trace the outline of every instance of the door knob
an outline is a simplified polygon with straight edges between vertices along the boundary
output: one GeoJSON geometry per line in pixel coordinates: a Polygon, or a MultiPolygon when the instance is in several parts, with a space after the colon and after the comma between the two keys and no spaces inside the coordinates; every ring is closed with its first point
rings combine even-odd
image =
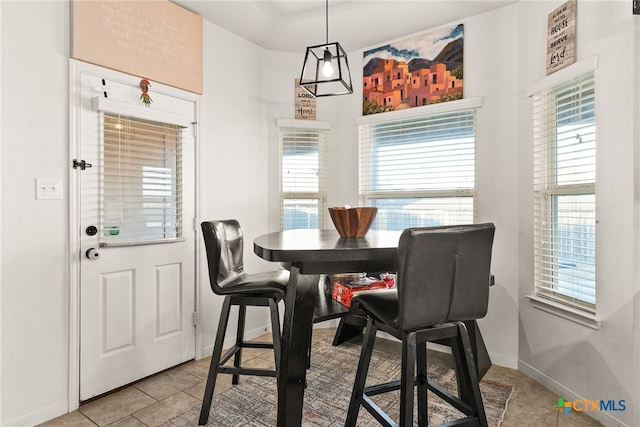
{"type": "Polygon", "coordinates": [[[87,258],[91,260],[96,260],[100,257],[100,253],[94,248],[90,248],[85,253],[87,258]]]}

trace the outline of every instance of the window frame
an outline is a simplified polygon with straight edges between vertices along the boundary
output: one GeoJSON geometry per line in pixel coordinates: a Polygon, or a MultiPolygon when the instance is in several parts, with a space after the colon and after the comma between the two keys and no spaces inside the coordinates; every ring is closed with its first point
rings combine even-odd
{"type": "MultiPolygon", "coordinates": [[[[551,224],[553,212],[553,200],[563,196],[572,195],[580,196],[593,194],[593,248],[594,254],[593,269],[593,290],[597,293],[597,210],[597,173],[594,172],[593,182],[586,182],[579,180],[574,183],[556,183],[555,170],[559,160],[549,159],[536,159],[539,142],[534,135],[533,178],[533,231],[533,259],[532,294],[526,296],[533,307],[597,330],[601,325],[601,319],[597,314],[597,298],[592,305],[586,302],[574,301],[578,298],[562,295],[554,295],[544,283],[540,282],[542,257],[541,249],[551,240],[544,236],[544,223],[551,224]]],[[[566,89],[568,83],[581,84],[586,80],[592,80],[591,87],[595,93],[597,89],[596,73],[598,61],[598,57],[591,57],[573,64],[525,88],[525,91],[534,104],[534,97],[555,94],[558,88],[566,89]]],[[[559,126],[554,122],[553,126],[545,126],[539,137],[547,146],[543,148],[549,153],[555,154],[553,147],[549,148],[548,144],[556,144],[555,138],[559,126]]],[[[532,107],[533,124],[543,123],[544,118],[535,116],[536,112],[532,107]]],[[[597,164],[597,138],[594,136],[594,145],[593,164],[597,164]]],[[[590,103],[595,113],[597,101],[594,94],[594,100],[590,103]]],[[[554,102],[555,98],[550,96],[540,102],[554,102]]],[[[559,251],[553,249],[552,255],[546,257],[557,256],[559,251]]],[[[598,131],[594,117],[594,135],[598,131]]],[[[581,89],[580,94],[581,102],[584,95],[581,89]]],[[[548,226],[549,232],[555,229],[551,226],[548,226]]]]}
{"type": "Polygon", "coordinates": [[[310,120],[295,120],[279,119],[277,122],[279,132],[278,139],[278,159],[279,165],[278,170],[279,192],[279,222],[281,230],[285,231],[285,202],[288,200],[318,200],[318,227],[323,229],[325,221],[326,212],[327,174],[327,139],[330,126],[329,122],[310,120]],[[283,188],[283,164],[284,136],[288,134],[293,134],[299,132],[316,133],[318,140],[318,191],[314,192],[302,191],[303,192],[291,191],[285,192],[283,188]]]}
{"type": "MultiPolygon", "coordinates": [[[[91,101],[91,108],[99,113],[100,139],[100,150],[104,150],[104,127],[105,115],[119,117],[137,122],[148,122],[177,129],[192,126],[190,118],[179,114],[156,111],[151,112],[128,104],[101,97],[93,97],[91,101]]],[[[180,242],[186,240],[183,234],[185,229],[184,220],[184,215],[182,211],[182,202],[176,201],[175,211],[176,215],[176,235],[162,238],[154,237],[148,239],[140,236],[132,240],[128,240],[118,234],[111,235],[109,230],[105,228],[104,213],[100,213],[100,247],[132,246],[180,242]]],[[[180,129],[176,147],[179,152],[176,166],[179,170],[178,173],[182,174],[182,145],[186,142],[180,129]]],[[[103,177],[101,177],[100,201],[100,210],[104,211],[104,189],[103,177]]],[[[182,188],[175,188],[180,194],[179,198],[182,198],[182,188]]],[[[101,162],[104,162],[104,154],[101,154],[101,162]]],[[[181,182],[175,184],[181,186],[181,182]]]]}
{"type": "Polygon", "coordinates": [[[427,120],[431,117],[468,111],[473,111],[474,131],[474,183],[472,188],[435,189],[414,191],[399,190],[389,191],[375,191],[363,188],[363,182],[369,179],[371,167],[363,165],[363,155],[366,156],[366,150],[371,149],[368,145],[363,148],[363,142],[359,135],[359,201],[364,206],[370,206],[372,200],[380,199],[401,198],[405,199],[418,197],[425,199],[447,198],[468,197],[472,199],[472,217],[471,222],[475,222],[477,217],[477,169],[476,164],[477,152],[475,148],[477,144],[476,137],[477,131],[475,127],[477,115],[477,109],[483,105],[483,98],[479,97],[428,105],[400,111],[394,111],[359,117],[356,121],[360,134],[363,125],[392,123],[417,118],[423,118],[427,120]]]}

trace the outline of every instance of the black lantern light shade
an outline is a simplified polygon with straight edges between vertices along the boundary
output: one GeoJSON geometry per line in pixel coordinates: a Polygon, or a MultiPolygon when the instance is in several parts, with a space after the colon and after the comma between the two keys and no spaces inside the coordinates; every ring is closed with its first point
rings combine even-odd
{"type": "Polygon", "coordinates": [[[300,79],[300,86],[315,97],[330,96],[349,94],[353,92],[351,77],[346,53],[338,42],[328,43],[328,0],[326,0],[326,30],[327,35],[325,44],[307,47],[304,62],[300,79]]]}

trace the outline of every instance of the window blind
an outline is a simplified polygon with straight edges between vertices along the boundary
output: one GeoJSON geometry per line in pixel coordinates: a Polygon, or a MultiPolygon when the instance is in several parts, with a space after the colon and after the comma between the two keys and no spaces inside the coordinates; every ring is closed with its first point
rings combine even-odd
{"type": "Polygon", "coordinates": [[[114,114],[103,113],[103,168],[101,192],[101,245],[128,245],[177,240],[182,237],[182,128],[176,125],[139,119],[133,117],[114,114]]]}
{"type": "Polygon", "coordinates": [[[378,207],[378,213],[372,227],[377,229],[400,230],[408,227],[446,225],[473,223],[475,215],[475,109],[471,109],[393,121],[359,125],[359,161],[361,202],[368,206],[378,207]]]}
{"type": "Polygon", "coordinates": [[[326,188],[326,131],[320,129],[288,128],[280,128],[280,165],[281,177],[280,181],[281,209],[281,226],[282,230],[305,228],[322,228],[324,221],[324,204],[326,188]]]}
{"type": "Polygon", "coordinates": [[[537,94],[533,96],[534,132],[534,235],[535,290],[537,295],[586,312],[595,313],[596,293],[596,193],[596,138],[594,74],[592,72],[537,94]]]}

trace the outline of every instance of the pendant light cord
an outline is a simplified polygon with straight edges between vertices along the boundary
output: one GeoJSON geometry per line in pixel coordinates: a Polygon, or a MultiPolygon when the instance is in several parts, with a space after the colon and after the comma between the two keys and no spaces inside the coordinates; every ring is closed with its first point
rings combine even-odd
{"type": "Polygon", "coordinates": [[[326,0],[326,11],[325,15],[326,19],[325,18],[326,26],[326,44],[328,44],[328,27],[329,29],[328,22],[328,0],[326,0]]]}

